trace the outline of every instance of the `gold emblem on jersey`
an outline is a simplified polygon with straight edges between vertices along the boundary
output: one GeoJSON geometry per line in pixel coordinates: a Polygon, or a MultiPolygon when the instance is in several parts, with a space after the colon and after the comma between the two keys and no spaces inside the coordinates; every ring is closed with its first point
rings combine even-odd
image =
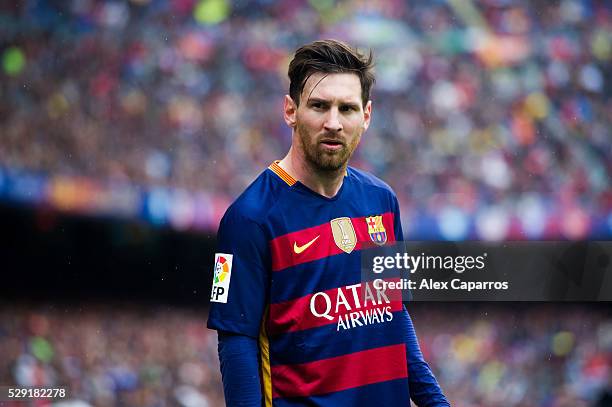
{"type": "Polygon", "coordinates": [[[331,220],[330,223],[335,243],[342,250],[347,253],[351,253],[355,247],[357,242],[356,234],[350,218],[346,217],[342,217],[331,220]]]}

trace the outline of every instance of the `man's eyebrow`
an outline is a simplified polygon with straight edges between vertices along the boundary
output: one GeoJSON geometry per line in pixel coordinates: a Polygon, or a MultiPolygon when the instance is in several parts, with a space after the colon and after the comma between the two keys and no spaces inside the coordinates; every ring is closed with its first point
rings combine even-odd
{"type": "MultiPolygon", "coordinates": [[[[318,102],[316,103],[321,103],[330,104],[331,102],[330,100],[316,97],[312,97],[308,99],[307,103],[318,102]]],[[[344,100],[346,101],[340,101],[340,105],[345,105],[353,107],[357,107],[359,106],[359,102],[348,101],[344,100]]]]}
{"type": "Polygon", "coordinates": [[[352,107],[359,107],[361,103],[359,102],[348,101],[344,101],[340,104],[352,107]]]}
{"type": "Polygon", "coordinates": [[[324,103],[330,103],[330,101],[326,99],[315,97],[310,97],[307,102],[309,103],[313,102],[324,103]]]}

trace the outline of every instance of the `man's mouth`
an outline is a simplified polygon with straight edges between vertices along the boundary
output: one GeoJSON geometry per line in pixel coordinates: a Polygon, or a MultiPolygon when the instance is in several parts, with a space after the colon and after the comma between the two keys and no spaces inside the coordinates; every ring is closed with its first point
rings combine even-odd
{"type": "Polygon", "coordinates": [[[321,144],[326,148],[332,150],[338,150],[344,147],[344,143],[339,140],[325,139],[320,141],[320,145],[321,144]]]}

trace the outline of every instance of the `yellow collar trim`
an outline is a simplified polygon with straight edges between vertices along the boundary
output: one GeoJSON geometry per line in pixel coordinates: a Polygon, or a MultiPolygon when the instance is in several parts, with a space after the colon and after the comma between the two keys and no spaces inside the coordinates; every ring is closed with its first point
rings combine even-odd
{"type": "Polygon", "coordinates": [[[277,164],[281,161],[279,160],[275,160],[268,168],[271,170],[290,186],[293,186],[297,181],[282,168],[277,164]]]}

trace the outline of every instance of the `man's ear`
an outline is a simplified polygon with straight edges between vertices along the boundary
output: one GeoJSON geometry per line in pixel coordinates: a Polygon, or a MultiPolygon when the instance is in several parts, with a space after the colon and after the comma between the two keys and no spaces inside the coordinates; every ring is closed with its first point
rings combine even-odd
{"type": "Polygon", "coordinates": [[[285,95],[284,100],[284,119],[288,126],[294,128],[296,124],[297,120],[297,105],[289,95],[285,95]]]}
{"type": "Polygon", "coordinates": [[[364,109],[364,125],[363,123],[364,132],[369,127],[371,119],[372,106],[372,102],[373,101],[369,100],[366,105],[364,109]]]}

